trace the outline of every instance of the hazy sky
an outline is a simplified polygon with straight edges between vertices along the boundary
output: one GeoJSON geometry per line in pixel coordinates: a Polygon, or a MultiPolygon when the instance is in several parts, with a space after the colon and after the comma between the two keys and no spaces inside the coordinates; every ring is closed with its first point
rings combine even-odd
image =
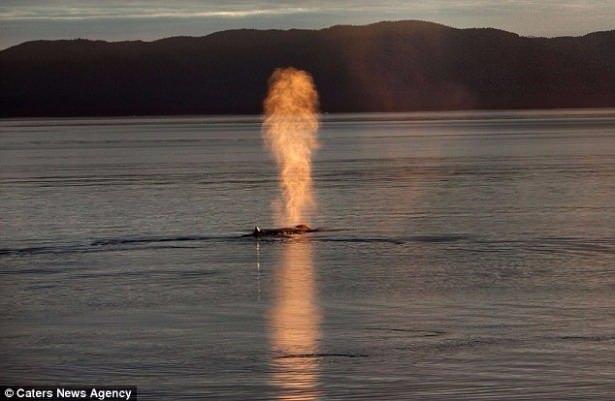
{"type": "Polygon", "coordinates": [[[193,0],[110,0],[106,1],[48,0],[0,0],[0,48],[35,39],[82,38],[113,40],[138,39],[148,40],[177,35],[201,36],[219,30],[238,28],[319,28],[337,24],[361,24],[385,20],[418,19],[438,22],[457,27],[495,27],[526,35],[545,36],[577,35],[599,30],[615,29],[615,0],[433,0],[429,1],[407,0],[353,0],[322,1],[316,0],[290,1],[256,0],[199,1],[193,0]]]}

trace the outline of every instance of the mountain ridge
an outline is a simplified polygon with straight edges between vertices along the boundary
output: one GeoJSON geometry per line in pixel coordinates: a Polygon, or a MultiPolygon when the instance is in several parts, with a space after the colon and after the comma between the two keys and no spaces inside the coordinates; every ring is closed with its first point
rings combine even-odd
{"type": "Polygon", "coordinates": [[[278,30],[237,29],[217,32],[203,36],[178,36],[148,41],[128,41],[112,42],[82,39],[28,42],[0,51],[0,116],[53,116],[260,113],[269,75],[276,67],[291,66],[312,72],[320,93],[323,112],[338,112],[595,107],[615,107],[615,30],[595,32],[575,37],[533,38],[494,28],[456,28],[425,21],[385,21],[367,25],[337,25],[316,30],[300,29],[278,30]]]}

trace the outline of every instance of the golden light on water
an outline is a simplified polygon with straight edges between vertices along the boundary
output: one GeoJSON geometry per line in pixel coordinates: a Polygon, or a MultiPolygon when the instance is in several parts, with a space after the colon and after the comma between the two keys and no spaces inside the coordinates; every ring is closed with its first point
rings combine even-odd
{"type": "Polygon", "coordinates": [[[318,147],[317,134],[319,124],[318,117],[318,94],[310,73],[292,68],[282,68],[274,71],[269,81],[269,91],[264,103],[265,117],[263,128],[263,134],[266,145],[273,155],[278,166],[282,200],[274,205],[277,224],[284,225],[308,224],[310,214],[315,206],[312,184],[311,165],[312,153],[318,147]]]}
{"type": "Polygon", "coordinates": [[[307,241],[285,243],[281,263],[275,271],[275,301],[270,314],[271,344],[274,357],[273,364],[272,384],[278,388],[281,400],[313,400],[318,399],[319,361],[317,357],[321,317],[317,302],[311,244],[307,241]]]}

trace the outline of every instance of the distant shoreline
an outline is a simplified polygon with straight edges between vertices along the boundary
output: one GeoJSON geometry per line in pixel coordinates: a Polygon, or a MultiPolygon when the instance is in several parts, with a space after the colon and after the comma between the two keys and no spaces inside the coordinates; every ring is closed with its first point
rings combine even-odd
{"type": "MultiPolygon", "coordinates": [[[[443,121],[450,120],[475,120],[533,118],[556,117],[565,117],[569,118],[580,117],[615,117],[615,108],[561,108],[557,109],[537,109],[467,110],[435,111],[383,112],[333,113],[321,112],[320,117],[322,121],[340,122],[347,121],[411,121],[424,122],[439,120],[443,121]]],[[[263,118],[263,114],[186,114],[184,115],[119,115],[77,116],[47,116],[25,117],[0,117],[0,122],[22,121],[77,120],[96,120],[100,119],[117,120],[187,120],[210,121],[214,123],[235,122],[241,121],[250,122],[260,122],[263,118]]]]}

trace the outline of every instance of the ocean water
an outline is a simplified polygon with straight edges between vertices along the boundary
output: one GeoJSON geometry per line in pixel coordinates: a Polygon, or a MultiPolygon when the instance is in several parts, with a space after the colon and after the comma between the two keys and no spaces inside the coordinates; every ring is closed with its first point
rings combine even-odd
{"type": "Polygon", "coordinates": [[[324,115],[313,167],[318,210],[309,223],[322,231],[299,238],[257,241],[240,237],[256,224],[267,228],[273,224],[271,204],[277,193],[276,169],[261,142],[259,117],[210,117],[0,120],[0,377],[3,383],[66,385],[137,385],[142,400],[362,400],[615,400],[615,110],[571,111],[324,115]]]}

